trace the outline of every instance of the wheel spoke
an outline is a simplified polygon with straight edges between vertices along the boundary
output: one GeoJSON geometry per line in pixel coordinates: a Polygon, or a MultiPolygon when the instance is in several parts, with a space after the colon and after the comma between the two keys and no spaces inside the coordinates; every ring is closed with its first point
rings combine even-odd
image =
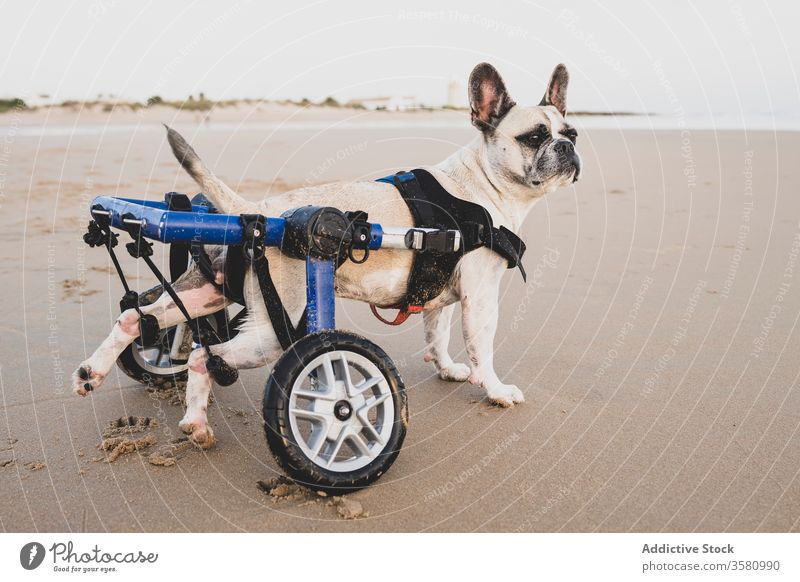
{"type": "Polygon", "coordinates": [[[340,433],[334,444],[331,452],[326,464],[326,468],[330,468],[333,463],[338,455],[341,448],[348,435],[348,431],[343,427],[340,433]]]}
{"type": "Polygon", "coordinates": [[[384,378],[381,376],[374,376],[364,380],[354,387],[355,395],[360,394],[372,388],[381,382],[384,378]]]}
{"type": "Polygon", "coordinates": [[[379,445],[383,446],[386,442],[383,436],[379,433],[374,425],[370,422],[366,415],[366,410],[363,408],[357,412],[357,417],[361,422],[363,429],[371,433],[372,437],[379,445]]]}
{"type": "Polygon", "coordinates": [[[330,354],[326,354],[323,359],[322,366],[325,378],[325,384],[328,389],[327,391],[332,393],[335,386],[336,378],[331,359],[330,354]]]}
{"type": "Polygon", "coordinates": [[[162,361],[164,353],[164,348],[163,343],[159,342],[157,355],[155,359],[155,365],[160,367],[162,365],[162,361]]]}
{"type": "Polygon", "coordinates": [[[369,448],[368,444],[361,435],[360,433],[350,433],[349,441],[354,444],[359,451],[365,456],[372,458],[376,455],[373,450],[369,448]]]}
{"type": "MultiPolygon", "coordinates": [[[[326,421],[319,429],[319,435],[316,442],[311,450],[311,457],[312,461],[316,462],[317,457],[318,458],[323,447],[326,443],[328,439],[327,438],[328,424],[326,421]]],[[[316,430],[312,432],[313,435],[316,431],[316,430]]]]}
{"type": "Polygon", "coordinates": [[[289,410],[290,414],[294,415],[296,418],[320,422],[327,424],[330,420],[329,416],[325,414],[311,410],[297,408],[293,408],[289,410]]]}
{"type": "Polygon", "coordinates": [[[355,388],[352,381],[349,364],[345,355],[344,352],[340,352],[339,355],[340,364],[342,372],[342,380],[344,381],[345,385],[346,394],[348,398],[355,395],[355,388]]]}
{"type": "Polygon", "coordinates": [[[139,350],[144,360],[152,365],[157,366],[157,352],[155,348],[147,348],[139,350]],[[155,351],[155,356],[153,355],[155,351]]]}
{"type": "Polygon", "coordinates": [[[335,394],[333,390],[329,389],[324,392],[320,392],[316,391],[300,389],[297,388],[293,390],[293,395],[300,397],[309,399],[314,400],[335,401],[337,399],[335,394]]]}
{"type": "Polygon", "coordinates": [[[362,406],[361,410],[368,411],[382,403],[388,399],[392,395],[390,393],[386,393],[379,396],[370,399],[362,406]]]}

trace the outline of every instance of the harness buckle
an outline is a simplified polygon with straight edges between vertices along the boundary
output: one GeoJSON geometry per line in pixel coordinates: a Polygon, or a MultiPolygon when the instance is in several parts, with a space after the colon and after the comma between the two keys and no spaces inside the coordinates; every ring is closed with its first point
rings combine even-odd
{"type": "Polygon", "coordinates": [[[404,242],[407,248],[422,252],[432,251],[440,253],[453,253],[459,251],[462,247],[461,241],[462,239],[461,233],[457,230],[442,229],[436,230],[414,228],[407,231],[404,242]]]}

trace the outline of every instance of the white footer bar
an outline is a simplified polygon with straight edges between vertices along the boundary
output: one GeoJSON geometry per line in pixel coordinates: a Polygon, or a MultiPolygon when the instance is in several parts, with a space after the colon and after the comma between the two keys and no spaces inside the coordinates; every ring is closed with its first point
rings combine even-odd
{"type": "Polygon", "coordinates": [[[392,581],[427,580],[487,581],[536,580],[734,580],[769,581],[800,580],[800,537],[793,534],[353,534],[2,534],[0,549],[0,574],[4,580],[93,579],[116,580],[170,579],[181,580],[300,580],[323,579],[327,581],[373,579],[392,581]]]}

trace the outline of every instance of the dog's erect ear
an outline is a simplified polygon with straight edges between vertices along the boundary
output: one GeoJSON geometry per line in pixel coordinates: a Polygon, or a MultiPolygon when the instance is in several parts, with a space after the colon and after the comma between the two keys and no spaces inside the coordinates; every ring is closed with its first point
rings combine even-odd
{"type": "Polygon", "coordinates": [[[566,116],[566,105],[567,89],[569,81],[569,74],[564,64],[558,64],[552,74],[545,94],[540,103],[541,106],[553,105],[560,112],[562,116],[566,116]]]}
{"type": "Polygon", "coordinates": [[[469,97],[472,123],[482,131],[492,131],[500,121],[515,104],[508,94],[502,79],[496,69],[488,63],[481,63],[474,68],[469,78],[469,97]]]}

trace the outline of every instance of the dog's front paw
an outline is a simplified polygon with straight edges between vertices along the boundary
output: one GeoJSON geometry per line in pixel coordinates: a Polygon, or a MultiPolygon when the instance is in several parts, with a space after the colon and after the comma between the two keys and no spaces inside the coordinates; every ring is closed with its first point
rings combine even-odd
{"type": "Polygon", "coordinates": [[[511,407],[516,403],[521,403],[525,400],[522,392],[514,385],[500,384],[491,388],[487,388],[487,398],[493,403],[503,407],[511,407]]]}
{"type": "Polygon", "coordinates": [[[183,419],[179,424],[180,429],[185,433],[189,435],[191,441],[199,447],[203,449],[210,449],[215,445],[216,441],[213,431],[206,421],[192,420],[183,419]]]}
{"type": "Polygon", "coordinates": [[[444,381],[461,382],[467,381],[470,376],[470,367],[462,363],[453,363],[448,366],[439,368],[438,373],[439,378],[444,381]]]}
{"type": "Polygon", "coordinates": [[[106,376],[97,372],[88,364],[84,363],[72,374],[73,390],[75,394],[83,396],[97,388],[101,385],[106,376]]]}

